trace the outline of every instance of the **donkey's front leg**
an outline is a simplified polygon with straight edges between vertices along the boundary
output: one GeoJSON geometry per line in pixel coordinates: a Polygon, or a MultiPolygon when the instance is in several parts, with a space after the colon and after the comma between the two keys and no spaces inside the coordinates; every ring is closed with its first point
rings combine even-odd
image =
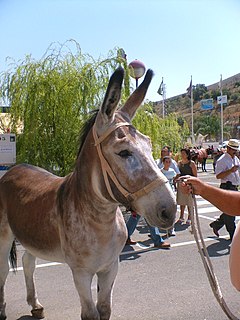
{"type": "Polygon", "coordinates": [[[27,300],[28,304],[32,306],[32,308],[31,312],[34,318],[40,319],[44,318],[44,310],[43,306],[39,303],[37,296],[37,294],[35,288],[34,280],[35,262],[36,258],[27,251],[26,250],[22,258],[23,266],[27,291],[27,300]]]}
{"type": "Polygon", "coordinates": [[[115,279],[117,274],[118,268],[118,258],[110,267],[110,269],[106,271],[99,272],[97,273],[98,277],[98,295],[97,308],[100,315],[100,320],[109,320],[111,315],[112,293],[112,291],[115,279]]]}
{"type": "Polygon", "coordinates": [[[75,285],[79,295],[81,304],[81,319],[84,320],[100,320],[100,317],[96,307],[93,301],[91,287],[93,276],[94,275],[87,271],[79,268],[72,268],[72,272],[75,285]]]}

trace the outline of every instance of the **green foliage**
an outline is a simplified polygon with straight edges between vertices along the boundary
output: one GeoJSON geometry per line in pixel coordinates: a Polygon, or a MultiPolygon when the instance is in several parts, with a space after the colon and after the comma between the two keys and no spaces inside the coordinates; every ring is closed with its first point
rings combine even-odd
{"type": "Polygon", "coordinates": [[[200,101],[202,98],[203,100],[204,95],[207,91],[207,87],[203,84],[197,84],[197,85],[193,87],[193,98],[195,102],[200,101]]]}
{"type": "Polygon", "coordinates": [[[222,90],[222,94],[225,95],[227,95],[229,97],[231,95],[231,91],[227,88],[223,88],[222,90]]]}
{"type": "Polygon", "coordinates": [[[217,99],[217,97],[221,95],[220,91],[218,90],[212,90],[211,93],[211,97],[215,102],[217,99]]]}
{"type": "Polygon", "coordinates": [[[236,81],[238,82],[235,82],[234,87],[235,88],[239,87],[240,85],[240,81],[236,81]]]}
{"type": "MultiPolygon", "coordinates": [[[[31,56],[27,56],[20,64],[12,64],[10,70],[0,74],[0,99],[5,103],[10,105],[11,129],[17,136],[17,163],[24,162],[34,164],[61,175],[66,175],[71,171],[74,165],[79,145],[79,132],[90,111],[98,108],[102,102],[110,76],[119,65],[123,66],[125,70],[124,86],[120,105],[124,104],[131,92],[129,73],[127,62],[118,48],[110,51],[107,58],[95,60],[90,56],[82,53],[78,43],[72,40],[62,45],[52,44],[40,61],[34,60],[31,56]]],[[[151,138],[153,147],[153,155],[157,158],[163,145],[168,144],[176,151],[180,149],[189,134],[188,126],[184,120],[179,124],[175,114],[171,114],[164,119],[159,118],[153,110],[152,105],[148,102],[138,111],[133,122],[139,130],[151,138]]]]}
{"type": "MultiPolygon", "coordinates": [[[[212,90],[210,94],[211,98],[213,98],[214,101],[216,101],[218,96],[220,96],[221,94],[220,90],[212,90]]],[[[223,88],[222,93],[222,95],[226,95],[229,97],[231,94],[230,90],[226,88],[223,88]]]]}
{"type": "Polygon", "coordinates": [[[235,103],[240,102],[240,93],[233,93],[232,95],[231,93],[230,100],[235,103]]]}
{"type": "Polygon", "coordinates": [[[153,155],[156,160],[159,157],[161,148],[165,145],[168,145],[172,148],[173,152],[177,152],[184,144],[184,142],[189,135],[189,130],[187,125],[184,119],[181,127],[178,122],[177,116],[174,114],[169,115],[163,119],[157,116],[153,111],[152,107],[149,103],[145,103],[138,111],[133,121],[133,123],[139,131],[140,131],[151,138],[153,150],[153,155]]]}
{"type": "MultiPolygon", "coordinates": [[[[208,135],[208,138],[211,139],[216,139],[219,137],[221,129],[220,117],[219,117],[216,115],[201,115],[194,120],[194,132],[197,134],[201,133],[203,135],[208,135]]],[[[225,125],[224,129],[224,133],[227,137],[229,134],[229,127],[228,129],[225,125]]]]}
{"type": "Polygon", "coordinates": [[[36,61],[29,56],[19,65],[13,65],[11,70],[0,75],[0,98],[11,105],[11,132],[19,133],[19,122],[23,126],[22,134],[17,134],[17,162],[25,162],[41,166],[62,176],[70,172],[74,164],[78,147],[78,138],[81,125],[85,120],[88,112],[99,107],[105,93],[109,77],[120,63],[126,70],[125,85],[122,96],[123,101],[129,94],[129,78],[126,60],[116,55],[116,51],[110,52],[107,59],[95,61],[91,56],[82,53],[78,44],[71,40],[58,48],[51,46],[40,61],[36,61]],[[69,50],[68,44],[74,45],[75,53],[69,50]]]}
{"type": "Polygon", "coordinates": [[[210,94],[208,92],[203,95],[203,99],[210,99],[210,94]]]}

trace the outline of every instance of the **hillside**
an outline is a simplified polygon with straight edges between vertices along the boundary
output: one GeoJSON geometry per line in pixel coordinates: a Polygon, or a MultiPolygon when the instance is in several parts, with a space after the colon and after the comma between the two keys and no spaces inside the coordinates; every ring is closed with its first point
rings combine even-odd
{"type": "MultiPolygon", "coordinates": [[[[223,118],[224,126],[231,126],[231,136],[240,139],[240,77],[240,73],[239,73],[231,77],[222,80],[222,85],[223,95],[227,95],[228,99],[228,104],[224,107],[223,118]]],[[[193,111],[194,109],[194,117],[197,117],[202,114],[217,115],[220,117],[220,105],[217,105],[216,97],[220,95],[219,88],[219,82],[206,86],[206,90],[199,100],[194,102],[193,111]],[[201,110],[200,105],[200,100],[209,98],[213,98],[214,104],[214,110],[201,110]]],[[[165,100],[165,113],[167,114],[175,112],[178,115],[184,118],[190,126],[191,122],[191,102],[189,97],[184,93],[177,96],[172,97],[165,100]]],[[[162,101],[153,102],[153,106],[157,114],[161,117],[162,115],[162,101]]]]}

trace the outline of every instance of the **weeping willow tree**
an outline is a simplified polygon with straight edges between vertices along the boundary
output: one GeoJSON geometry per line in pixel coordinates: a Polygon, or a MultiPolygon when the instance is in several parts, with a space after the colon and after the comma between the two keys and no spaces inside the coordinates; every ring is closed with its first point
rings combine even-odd
{"type": "Polygon", "coordinates": [[[133,121],[134,125],[138,128],[138,130],[147,135],[151,138],[153,151],[153,156],[155,159],[159,158],[161,148],[165,145],[169,145],[175,154],[179,149],[183,147],[184,143],[189,135],[189,129],[187,124],[184,120],[182,127],[178,123],[176,114],[171,114],[163,119],[158,116],[154,111],[150,103],[145,103],[137,113],[133,121]]]}
{"type": "MultiPolygon", "coordinates": [[[[65,175],[71,171],[75,162],[79,141],[79,132],[82,125],[86,120],[90,111],[99,108],[105,94],[110,75],[120,64],[125,70],[125,76],[120,105],[123,105],[132,90],[130,86],[129,69],[120,49],[117,48],[109,52],[107,57],[96,60],[88,54],[83,54],[78,43],[72,40],[62,45],[52,44],[40,60],[34,60],[31,56],[27,56],[20,64],[12,64],[10,69],[0,75],[0,99],[6,104],[10,104],[10,123],[11,131],[17,135],[17,163],[25,162],[40,166],[59,175],[65,175]]],[[[142,132],[151,138],[153,146],[153,156],[158,157],[159,151],[164,144],[170,145],[174,150],[180,148],[182,136],[182,129],[178,124],[174,114],[162,120],[154,113],[150,103],[146,103],[137,113],[133,123],[142,132]]]]}
{"type": "Polygon", "coordinates": [[[109,77],[118,66],[122,65],[126,71],[125,85],[123,89],[122,100],[126,99],[130,90],[128,70],[126,60],[119,55],[117,49],[110,51],[107,58],[95,60],[89,55],[82,53],[79,45],[74,41],[69,41],[62,45],[51,45],[41,60],[37,61],[28,56],[18,65],[12,65],[11,70],[1,74],[0,81],[0,98],[11,106],[11,131],[17,133],[17,161],[31,163],[45,168],[61,175],[67,174],[72,168],[77,154],[79,131],[90,111],[99,107],[105,93],[109,77]],[[22,124],[22,133],[19,135],[19,124],[22,124]],[[68,48],[73,45],[74,53],[68,48]]]}

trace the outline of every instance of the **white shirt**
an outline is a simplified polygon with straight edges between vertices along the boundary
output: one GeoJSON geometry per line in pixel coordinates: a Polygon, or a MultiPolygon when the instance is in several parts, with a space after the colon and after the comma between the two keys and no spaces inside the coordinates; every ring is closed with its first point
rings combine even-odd
{"type": "MultiPolygon", "coordinates": [[[[173,159],[171,159],[170,169],[171,168],[177,173],[175,174],[180,174],[179,168],[175,160],[173,159]]],[[[158,165],[159,169],[162,169],[163,168],[163,164],[161,160],[162,159],[158,159],[157,161],[156,159],[156,164],[158,165]]]]}
{"type": "MultiPolygon", "coordinates": [[[[216,164],[216,172],[215,170],[216,175],[217,175],[230,169],[235,165],[240,166],[240,160],[235,155],[233,159],[226,151],[217,161],[216,164]]],[[[231,181],[233,185],[237,186],[240,185],[240,179],[239,170],[236,171],[231,173],[225,177],[226,178],[221,179],[221,183],[226,183],[227,181],[231,181]]]]}
{"type": "Polygon", "coordinates": [[[176,173],[174,169],[170,168],[168,169],[170,170],[165,170],[163,167],[161,170],[162,172],[167,178],[171,186],[173,187],[173,180],[176,175],[176,173]]]}

